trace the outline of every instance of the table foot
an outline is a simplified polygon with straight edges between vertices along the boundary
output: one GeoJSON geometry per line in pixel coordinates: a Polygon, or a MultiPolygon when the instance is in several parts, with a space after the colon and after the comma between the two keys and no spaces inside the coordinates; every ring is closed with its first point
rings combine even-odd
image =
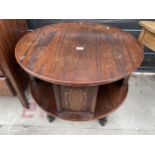
{"type": "Polygon", "coordinates": [[[54,121],[55,119],[56,118],[50,115],[47,115],[47,118],[50,123],[54,121]]]}
{"type": "Polygon", "coordinates": [[[103,117],[105,118],[102,118],[98,120],[101,126],[105,126],[106,125],[108,121],[107,117],[103,117]]]}

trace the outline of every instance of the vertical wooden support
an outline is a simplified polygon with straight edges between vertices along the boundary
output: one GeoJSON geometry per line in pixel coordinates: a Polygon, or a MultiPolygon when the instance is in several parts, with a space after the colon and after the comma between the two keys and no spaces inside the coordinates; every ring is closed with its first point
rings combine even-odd
{"type": "Polygon", "coordinates": [[[20,99],[21,103],[25,108],[29,108],[29,104],[24,92],[27,86],[28,80],[28,75],[20,68],[15,59],[14,53],[15,47],[18,41],[27,31],[27,27],[26,20],[13,20],[1,19],[0,22],[0,36],[1,34],[0,41],[0,64],[3,71],[4,77],[8,79],[7,80],[9,84],[11,89],[14,90],[15,94],[17,94],[18,98],[20,99]]]}

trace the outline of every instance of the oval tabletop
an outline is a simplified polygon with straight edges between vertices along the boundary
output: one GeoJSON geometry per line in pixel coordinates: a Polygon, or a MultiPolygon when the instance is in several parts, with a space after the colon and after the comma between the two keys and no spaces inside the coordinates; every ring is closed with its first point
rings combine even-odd
{"type": "Polygon", "coordinates": [[[16,46],[15,53],[16,58],[21,67],[25,70],[31,75],[48,82],[59,84],[68,85],[96,85],[108,83],[121,79],[127,76],[132,72],[139,67],[143,59],[144,52],[143,47],[130,33],[124,32],[117,28],[93,23],[84,23],[78,22],[76,23],[68,23],[54,24],[46,26],[39,28],[34,31],[29,33],[22,37],[16,46]]]}

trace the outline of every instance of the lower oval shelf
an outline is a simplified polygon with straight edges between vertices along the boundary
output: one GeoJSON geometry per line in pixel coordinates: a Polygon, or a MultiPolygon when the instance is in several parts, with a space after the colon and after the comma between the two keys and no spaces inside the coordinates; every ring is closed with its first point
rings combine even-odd
{"type": "Polygon", "coordinates": [[[67,120],[76,121],[86,121],[90,120],[99,119],[105,117],[111,113],[119,107],[123,102],[127,95],[128,89],[128,83],[127,83],[123,85],[119,83],[121,82],[115,82],[110,84],[104,85],[99,86],[99,88],[96,106],[95,109],[95,113],[92,115],[71,114],[62,114],[57,112],[56,102],[55,99],[52,84],[39,80],[38,81],[34,80],[33,79],[30,83],[30,88],[32,96],[37,103],[48,115],[52,115],[55,117],[56,117],[67,120]]]}

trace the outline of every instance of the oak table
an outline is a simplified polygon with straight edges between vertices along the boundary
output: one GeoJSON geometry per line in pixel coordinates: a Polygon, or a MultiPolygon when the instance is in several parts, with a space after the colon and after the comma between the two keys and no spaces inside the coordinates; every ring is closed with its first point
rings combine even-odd
{"type": "Polygon", "coordinates": [[[47,112],[48,118],[52,121],[56,117],[67,120],[78,121],[85,121],[98,119],[103,126],[106,121],[106,116],[118,108],[123,102],[127,95],[128,89],[128,79],[131,73],[139,67],[143,59],[144,52],[143,47],[132,35],[117,28],[109,26],[92,23],[78,22],[73,22],[71,23],[64,23],[48,25],[37,29],[34,31],[27,34],[17,43],[15,51],[16,60],[25,71],[31,75],[30,88],[33,98],[42,109],[47,112]]]}
{"type": "Polygon", "coordinates": [[[151,49],[151,50],[155,52],[155,21],[140,21],[140,23],[139,23],[142,28],[142,30],[140,34],[139,39],[140,43],[151,49]]]}

